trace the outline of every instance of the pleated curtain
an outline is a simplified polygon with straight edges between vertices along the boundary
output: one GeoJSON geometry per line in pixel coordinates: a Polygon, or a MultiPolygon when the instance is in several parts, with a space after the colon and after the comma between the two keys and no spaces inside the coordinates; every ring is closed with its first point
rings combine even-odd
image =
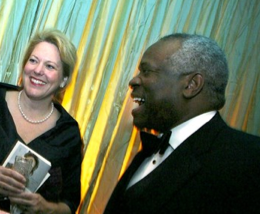
{"type": "Polygon", "coordinates": [[[77,48],[78,59],[74,72],[72,82],[66,91],[62,104],[73,117],[78,121],[84,143],[84,157],[81,176],[82,190],[81,203],[77,213],[84,214],[101,214],[116,183],[140,148],[140,141],[138,131],[133,127],[131,112],[134,104],[130,97],[130,92],[128,84],[132,77],[138,73],[138,64],[146,48],[155,42],[161,37],[173,33],[180,32],[205,35],[217,41],[226,54],[229,64],[230,75],[226,95],[226,105],[221,111],[222,116],[230,126],[260,136],[260,37],[260,0],[254,0],[90,0],[0,0],[0,81],[13,84],[17,84],[20,68],[21,57],[29,39],[35,32],[48,28],[57,28],[66,34],[77,48]]]}

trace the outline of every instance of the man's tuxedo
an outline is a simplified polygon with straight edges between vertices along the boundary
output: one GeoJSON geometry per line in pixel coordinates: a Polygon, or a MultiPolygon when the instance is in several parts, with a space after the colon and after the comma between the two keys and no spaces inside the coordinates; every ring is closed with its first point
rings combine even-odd
{"type": "Polygon", "coordinates": [[[107,214],[143,214],[195,213],[260,213],[260,138],[233,129],[227,126],[218,113],[211,120],[188,138],[162,163],[153,171],[144,178],[126,190],[127,185],[133,175],[144,159],[142,151],[138,153],[118,183],[108,203],[104,213],[107,214]]]}

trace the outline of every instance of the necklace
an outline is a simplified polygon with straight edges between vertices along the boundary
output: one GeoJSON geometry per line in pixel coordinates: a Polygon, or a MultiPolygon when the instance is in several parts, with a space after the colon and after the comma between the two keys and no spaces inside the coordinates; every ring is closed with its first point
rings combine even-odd
{"type": "Polygon", "coordinates": [[[52,114],[54,109],[54,105],[52,101],[51,105],[52,105],[50,113],[44,118],[40,120],[32,120],[27,117],[23,111],[20,103],[20,98],[23,91],[24,90],[21,90],[18,95],[18,107],[20,112],[24,119],[30,123],[35,124],[43,123],[44,122],[49,119],[52,114]]]}

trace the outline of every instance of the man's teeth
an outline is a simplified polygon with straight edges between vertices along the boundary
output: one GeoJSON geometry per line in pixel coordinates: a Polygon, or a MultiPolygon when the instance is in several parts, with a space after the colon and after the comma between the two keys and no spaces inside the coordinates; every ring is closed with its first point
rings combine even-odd
{"type": "Polygon", "coordinates": [[[145,99],[141,98],[133,98],[134,102],[139,104],[140,105],[144,103],[145,101],[145,99]]]}
{"type": "Polygon", "coordinates": [[[47,84],[39,80],[33,79],[31,79],[32,82],[36,84],[46,85],[44,84],[47,84]]]}

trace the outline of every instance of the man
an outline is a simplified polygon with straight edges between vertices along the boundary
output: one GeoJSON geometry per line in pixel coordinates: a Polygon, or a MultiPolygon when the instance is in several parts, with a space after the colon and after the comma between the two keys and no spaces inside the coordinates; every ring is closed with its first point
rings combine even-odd
{"type": "Polygon", "coordinates": [[[140,129],[143,148],[136,156],[114,190],[105,210],[104,214],[137,214],[154,213],[158,214],[181,213],[260,213],[260,138],[228,127],[217,111],[223,107],[225,100],[225,90],[228,78],[228,68],[225,55],[215,42],[208,38],[199,35],[173,34],[163,38],[154,44],[144,53],[139,67],[140,73],[131,80],[129,84],[132,89],[132,98],[140,105],[132,111],[134,125],[140,129]],[[148,146],[153,144],[153,137],[143,133],[143,129],[154,130],[159,132],[166,141],[163,147],[149,154],[148,146]]]}

